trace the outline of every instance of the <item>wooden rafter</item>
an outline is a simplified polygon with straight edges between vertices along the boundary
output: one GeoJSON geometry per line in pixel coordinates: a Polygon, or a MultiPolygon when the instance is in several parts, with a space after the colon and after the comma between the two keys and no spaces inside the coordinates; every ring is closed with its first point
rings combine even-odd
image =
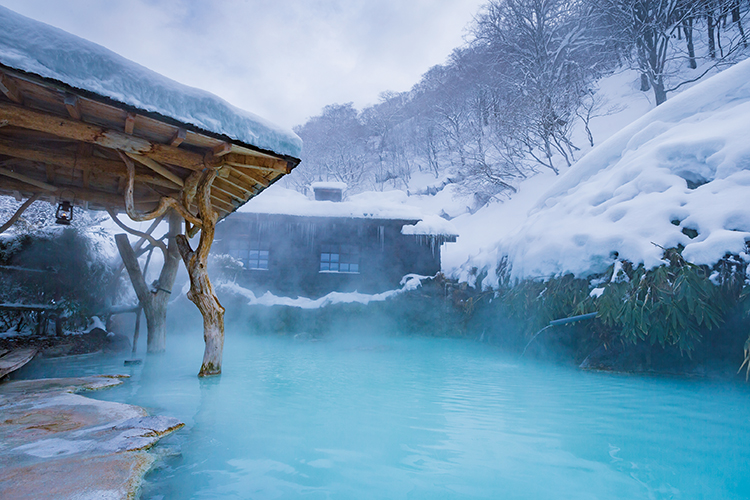
{"type": "Polygon", "coordinates": [[[203,156],[192,152],[166,145],[153,143],[148,140],[128,135],[117,131],[83,123],[69,119],[61,118],[13,104],[0,102],[0,115],[12,125],[19,127],[48,133],[71,140],[80,141],[99,145],[104,147],[129,153],[141,154],[157,161],[176,164],[194,170],[201,170],[204,165],[203,156]]]}
{"type": "Polygon", "coordinates": [[[70,116],[75,120],[81,120],[81,112],[79,100],[77,96],[71,94],[67,94],[64,99],[64,104],[70,116]]]}
{"type": "Polygon", "coordinates": [[[4,73],[0,73],[0,91],[9,99],[13,102],[19,104],[23,104],[23,99],[21,94],[19,91],[15,82],[8,77],[4,73]]]}
{"type": "Polygon", "coordinates": [[[221,164],[229,165],[235,167],[253,170],[258,170],[270,172],[277,172],[287,174],[291,171],[287,161],[280,159],[268,158],[257,156],[240,155],[235,153],[229,153],[221,158],[221,164]]]}
{"type": "Polygon", "coordinates": [[[184,186],[184,181],[178,176],[157,162],[145,156],[132,153],[126,153],[128,157],[144,165],[181,188],[184,186]]]}
{"type": "Polygon", "coordinates": [[[178,128],[170,140],[169,145],[173,147],[178,147],[185,140],[187,135],[187,131],[183,128],[178,128]]]}
{"type": "Polygon", "coordinates": [[[22,182],[42,189],[46,191],[53,192],[58,191],[58,188],[55,186],[32,178],[26,175],[19,173],[13,171],[2,167],[0,167],[0,175],[12,178],[22,182]]]}

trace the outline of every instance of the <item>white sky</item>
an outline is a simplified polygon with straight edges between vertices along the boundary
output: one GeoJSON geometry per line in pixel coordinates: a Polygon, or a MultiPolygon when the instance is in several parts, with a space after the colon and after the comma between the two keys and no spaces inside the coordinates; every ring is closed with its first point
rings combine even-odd
{"type": "Polygon", "coordinates": [[[485,0],[57,0],[0,0],[0,5],[100,44],[130,59],[180,82],[213,92],[233,104],[288,127],[304,123],[309,117],[319,114],[325,104],[352,102],[359,108],[376,103],[381,91],[407,91],[429,67],[445,62],[452,49],[462,44],[466,28],[485,0]]]}

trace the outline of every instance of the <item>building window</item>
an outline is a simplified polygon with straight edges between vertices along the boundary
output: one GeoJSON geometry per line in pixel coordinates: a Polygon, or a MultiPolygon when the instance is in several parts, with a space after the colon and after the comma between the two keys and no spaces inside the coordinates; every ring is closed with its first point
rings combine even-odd
{"type": "Polygon", "coordinates": [[[247,268],[255,270],[268,270],[269,254],[269,250],[262,250],[258,248],[249,250],[249,254],[246,266],[247,268]]]}
{"type": "Polygon", "coordinates": [[[356,246],[348,245],[324,245],[321,247],[320,268],[320,272],[355,273],[359,273],[359,250],[356,246]]]}
{"type": "Polygon", "coordinates": [[[255,270],[269,270],[269,244],[257,234],[253,234],[249,241],[245,239],[234,239],[229,242],[229,254],[233,257],[241,261],[246,269],[255,270]]]}

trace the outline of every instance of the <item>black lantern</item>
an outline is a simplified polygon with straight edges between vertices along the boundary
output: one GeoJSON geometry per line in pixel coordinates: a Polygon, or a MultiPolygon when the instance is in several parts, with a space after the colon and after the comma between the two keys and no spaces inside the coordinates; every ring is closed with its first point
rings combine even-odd
{"type": "Polygon", "coordinates": [[[56,212],[56,223],[63,225],[70,225],[73,218],[73,207],[70,201],[61,201],[58,206],[56,212]]]}

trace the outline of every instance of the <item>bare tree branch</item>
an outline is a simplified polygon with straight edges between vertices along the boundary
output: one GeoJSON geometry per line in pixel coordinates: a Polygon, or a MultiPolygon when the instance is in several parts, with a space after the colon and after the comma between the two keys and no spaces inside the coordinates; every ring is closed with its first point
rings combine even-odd
{"type": "Polygon", "coordinates": [[[172,197],[165,196],[160,199],[159,204],[156,209],[145,213],[136,211],[133,198],[135,170],[134,162],[126,155],[120,151],[118,151],[121,158],[126,165],[128,173],[128,181],[125,193],[125,200],[126,212],[130,218],[136,221],[144,221],[153,219],[162,216],[171,208],[177,212],[187,221],[194,225],[201,226],[201,221],[187,210],[188,209],[172,197]]]}
{"type": "Polygon", "coordinates": [[[31,204],[40,198],[41,193],[35,194],[24,202],[7,222],[0,227],[0,233],[4,232],[8,229],[15,223],[31,204]]]}
{"type": "MultiPolygon", "coordinates": [[[[113,221],[122,229],[128,233],[141,238],[141,240],[147,240],[152,246],[160,249],[165,257],[166,259],[167,252],[167,248],[163,241],[160,241],[153,237],[148,233],[142,232],[134,229],[127,226],[118,219],[117,216],[111,208],[107,208],[107,211],[113,221]]],[[[163,219],[163,215],[157,219],[157,224],[163,219]]],[[[153,231],[154,225],[152,225],[151,231],[153,231]]]]}

